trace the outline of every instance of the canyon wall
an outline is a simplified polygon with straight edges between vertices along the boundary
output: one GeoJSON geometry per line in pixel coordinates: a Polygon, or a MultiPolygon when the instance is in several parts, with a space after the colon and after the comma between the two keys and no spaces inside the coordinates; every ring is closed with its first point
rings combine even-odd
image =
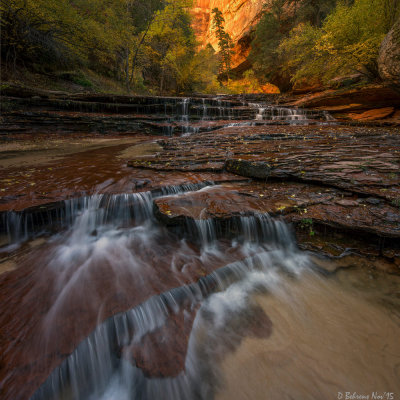
{"type": "Polygon", "coordinates": [[[195,0],[192,12],[194,17],[193,25],[198,39],[202,47],[205,47],[209,42],[215,50],[218,50],[218,42],[213,29],[211,10],[217,7],[223,14],[225,21],[225,29],[230,35],[235,45],[235,56],[233,62],[234,67],[238,66],[246,60],[250,49],[250,38],[249,33],[260,17],[262,10],[264,4],[268,4],[268,0],[195,0]]]}
{"type": "Polygon", "coordinates": [[[382,43],[378,60],[379,73],[383,81],[394,87],[400,92],[400,17],[397,21],[393,26],[385,38],[382,43]]]}

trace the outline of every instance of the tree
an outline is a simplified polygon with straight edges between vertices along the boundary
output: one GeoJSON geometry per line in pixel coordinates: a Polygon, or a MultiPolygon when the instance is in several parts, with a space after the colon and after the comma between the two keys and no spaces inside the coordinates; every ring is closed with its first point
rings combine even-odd
{"type": "Polygon", "coordinates": [[[216,32],[216,36],[218,40],[218,43],[221,60],[220,63],[220,76],[226,76],[229,80],[229,76],[231,69],[231,60],[234,46],[231,38],[229,34],[225,32],[224,25],[225,21],[221,11],[217,8],[212,9],[213,19],[213,27],[216,32]]]}
{"type": "Polygon", "coordinates": [[[188,11],[190,3],[186,0],[168,0],[165,7],[159,11],[150,28],[148,34],[148,40],[144,49],[144,74],[147,80],[151,82],[153,86],[158,86],[158,90],[162,93],[168,91],[180,92],[185,87],[182,71],[191,63],[195,53],[196,44],[194,32],[191,26],[191,18],[188,11]]]}
{"type": "Polygon", "coordinates": [[[113,51],[118,40],[117,30],[110,23],[114,18],[117,8],[113,5],[118,5],[117,0],[113,0],[114,4],[110,5],[107,0],[77,0],[72,3],[68,0],[1,0],[2,54],[7,60],[12,53],[14,64],[23,63],[29,66],[39,65],[43,68],[52,69],[80,65],[89,65],[101,68],[107,65],[113,65],[113,51]]]}
{"type": "Polygon", "coordinates": [[[156,16],[156,12],[162,8],[164,4],[162,0],[149,0],[144,2],[139,0],[134,0],[132,9],[131,11],[133,19],[133,25],[137,28],[137,32],[135,36],[135,43],[132,50],[131,69],[130,79],[129,82],[132,83],[135,75],[135,71],[137,64],[141,48],[144,44],[150,28],[156,16]]]}
{"type": "Polygon", "coordinates": [[[400,10],[400,5],[392,0],[355,0],[352,5],[341,0],[332,13],[328,15],[321,28],[314,27],[309,24],[302,24],[293,29],[289,37],[281,41],[278,52],[282,60],[282,64],[285,70],[291,73],[293,83],[299,84],[303,81],[317,79],[327,81],[335,76],[358,72],[363,74],[368,78],[372,80],[378,77],[377,59],[381,42],[390,27],[393,18],[400,10]]]}
{"type": "Polygon", "coordinates": [[[276,85],[283,91],[290,88],[290,77],[280,69],[281,61],[277,50],[280,42],[290,30],[293,25],[292,17],[285,12],[286,0],[275,0],[270,7],[265,10],[256,28],[253,40],[251,46],[250,59],[253,65],[253,68],[256,74],[262,80],[266,80],[276,85]]]}
{"type": "Polygon", "coordinates": [[[301,23],[294,28],[290,33],[289,37],[285,38],[281,41],[277,50],[280,61],[280,67],[290,79],[291,83],[296,86],[300,86],[304,85],[308,86],[319,83],[326,72],[327,64],[326,58],[320,55],[315,49],[315,45],[322,35],[322,30],[308,23],[301,23]]]}
{"type": "MultiPolygon", "coordinates": [[[[386,7],[391,0],[355,0],[354,4],[350,6],[343,2],[340,2],[333,13],[328,16],[322,28],[323,32],[321,37],[317,42],[315,48],[321,56],[324,56],[329,59],[331,65],[329,69],[330,74],[334,74],[355,71],[360,72],[368,76],[369,78],[374,79],[378,76],[377,61],[380,45],[385,35],[391,27],[392,16],[387,13],[386,7]]],[[[400,6],[398,3],[397,10],[400,6]]]]}
{"type": "Polygon", "coordinates": [[[336,6],[337,0],[287,0],[288,8],[294,7],[294,21],[295,25],[302,23],[308,23],[312,26],[321,27],[325,19],[329,14],[336,6]]]}
{"type": "Polygon", "coordinates": [[[84,75],[85,70],[92,70],[102,75],[116,79],[124,85],[127,92],[134,88],[141,86],[141,90],[151,90],[155,92],[171,92],[178,93],[193,90],[209,85],[215,75],[215,55],[207,49],[197,54],[195,37],[191,24],[191,18],[189,11],[192,5],[192,0],[0,0],[1,46],[2,62],[8,66],[8,71],[17,70],[17,66],[44,73],[55,73],[59,76],[73,76],[78,73],[84,75]],[[206,73],[210,73],[210,79],[206,78],[206,73]],[[210,63],[207,67],[205,60],[210,63]]]}

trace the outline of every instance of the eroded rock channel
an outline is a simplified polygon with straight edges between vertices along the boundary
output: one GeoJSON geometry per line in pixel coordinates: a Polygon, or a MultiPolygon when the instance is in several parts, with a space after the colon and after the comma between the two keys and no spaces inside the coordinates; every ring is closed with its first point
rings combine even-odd
{"type": "Polygon", "coordinates": [[[400,280],[400,133],[397,127],[344,126],[324,112],[279,107],[265,101],[234,98],[172,98],[76,96],[70,99],[59,93],[42,94],[40,100],[31,93],[18,97],[10,91],[7,98],[15,107],[3,116],[1,165],[0,332],[0,375],[2,399],[225,399],[336,398],[338,392],[400,392],[399,300],[400,280]],[[323,371],[330,371],[328,384],[323,371]]]}

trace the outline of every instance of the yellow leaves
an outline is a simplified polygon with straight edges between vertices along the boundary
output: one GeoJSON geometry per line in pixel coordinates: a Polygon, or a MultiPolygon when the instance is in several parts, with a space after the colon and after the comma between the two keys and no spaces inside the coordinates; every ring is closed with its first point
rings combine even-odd
{"type": "Polygon", "coordinates": [[[307,23],[297,25],[286,39],[281,40],[278,51],[282,59],[280,67],[292,75],[292,82],[299,85],[330,80],[333,77],[356,70],[369,69],[374,68],[380,45],[390,23],[391,15],[384,11],[387,0],[358,0],[353,3],[338,2],[337,6],[326,19],[320,29],[307,23]]]}

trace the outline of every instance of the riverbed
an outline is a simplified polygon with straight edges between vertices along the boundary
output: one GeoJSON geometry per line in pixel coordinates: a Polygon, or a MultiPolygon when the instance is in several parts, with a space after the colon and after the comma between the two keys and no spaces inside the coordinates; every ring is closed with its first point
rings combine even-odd
{"type": "Polygon", "coordinates": [[[0,152],[1,184],[0,314],[1,388],[5,399],[223,399],[336,399],[340,393],[400,395],[400,288],[398,234],[400,213],[395,202],[399,191],[397,155],[387,150],[398,141],[398,130],[386,128],[347,127],[309,121],[306,113],[274,111],[267,115],[267,107],[241,106],[226,113],[216,101],[214,105],[216,118],[227,117],[226,127],[215,118],[207,131],[207,101],[195,101],[193,110],[204,128],[191,130],[190,100],[185,100],[174,136],[163,128],[157,136],[144,133],[142,129],[121,133],[61,132],[30,132],[9,134],[0,152]],[[297,124],[270,124],[269,117],[289,117],[297,124]],[[238,115],[249,118],[250,113],[258,124],[231,121],[238,115]]]}

